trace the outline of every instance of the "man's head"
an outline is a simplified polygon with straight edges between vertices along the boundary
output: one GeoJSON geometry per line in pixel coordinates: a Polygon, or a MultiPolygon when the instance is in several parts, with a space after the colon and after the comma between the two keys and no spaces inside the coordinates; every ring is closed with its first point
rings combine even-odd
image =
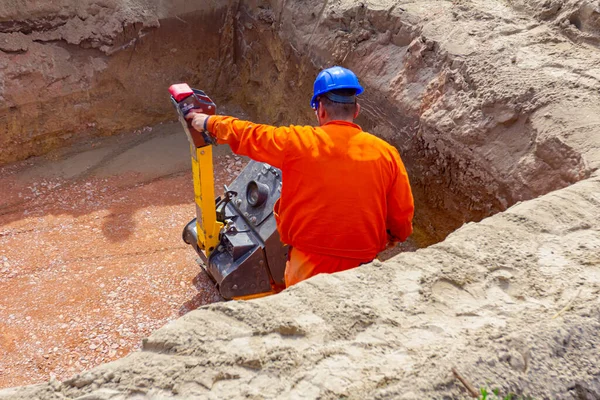
{"type": "Polygon", "coordinates": [[[334,120],[342,120],[351,122],[357,117],[360,110],[360,106],[356,101],[356,96],[360,94],[364,91],[353,71],[337,66],[322,71],[317,77],[314,84],[314,93],[311,103],[311,107],[315,110],[320,126],[334,120]]]}

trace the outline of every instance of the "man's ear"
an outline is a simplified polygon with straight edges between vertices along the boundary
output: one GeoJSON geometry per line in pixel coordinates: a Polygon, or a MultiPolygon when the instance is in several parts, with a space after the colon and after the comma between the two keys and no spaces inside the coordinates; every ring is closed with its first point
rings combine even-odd
{"type": "Polygon", "coordinates": [[[319,101],[318,107],[317,111],[320,119],[324,121],[327,116],[327,114],[326,110],[321,101],[319,101]]]}
{"type": "Polygon", "coordinates": [[[356,103],[356,106],[354,115],[354,119],[356,119],[358,116],[361,110],[361,107],[359,103],[356,103]]]}

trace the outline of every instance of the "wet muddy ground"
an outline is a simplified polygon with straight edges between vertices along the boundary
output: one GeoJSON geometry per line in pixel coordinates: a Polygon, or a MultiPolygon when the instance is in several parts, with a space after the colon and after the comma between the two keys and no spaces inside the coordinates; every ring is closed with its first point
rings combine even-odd
{"type": "MultiPolygon", "coordinates": [[[[0,388],[42,382],[54,377],[62,379],[99,364],[120,358],[139,347],[142,339],[167,322],[201,305],[220,300],[210,281],[196,263],[195,252],[181,240],[181,230],[195,214],[188,145],[179,124],[173,123],[115,137],[85,141],[74,147],[0,168],[0,345],[0,388]]],[[[215,174],[217,190],[233,179],[245,164],[244,160],[231,155],[227,146],[219,146],[215,151],[215,174]]]]}

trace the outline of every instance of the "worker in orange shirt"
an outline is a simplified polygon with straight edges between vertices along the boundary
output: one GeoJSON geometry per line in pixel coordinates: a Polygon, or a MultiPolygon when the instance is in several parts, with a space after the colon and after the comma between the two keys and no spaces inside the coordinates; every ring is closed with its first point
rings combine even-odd
{"type": "Polygon", "coordinates": [[[291,247],[285,273],[286,287],[321,273],[332,273],[353,268],[371,261],[390,244],[405,240],[411,234],[414,203],[407,173],[396,148],[366,132],[353,122],[361,109],[355,98],[364,91],[355,74],[350,70],[336,66],[322,71],[316,78],[311,105],[318,119],[319,127],[304,126],[274,127],[241,120],[228,116],[210,116],[197,112],[188,116],[197,130],[205,130],[215,137],[220,144],[228,143],[233,152],[276,167],[282,171],[282,192],[274,211],[281,240],[291,247]]]}

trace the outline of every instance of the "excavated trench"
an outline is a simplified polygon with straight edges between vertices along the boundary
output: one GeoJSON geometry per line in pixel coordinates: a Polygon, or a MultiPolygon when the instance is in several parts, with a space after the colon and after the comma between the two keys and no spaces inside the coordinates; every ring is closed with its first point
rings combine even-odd
{"type": "MultiPolygon", "coordinates": [[[[593,169],[566,141],[544,133],[544,126],[534,125],[551,117],[535,114],[551,102],[517,79],[494,86],[497,82],[483,80],[481,71],[490,67],[482,57],[467,63],[459,43],[452,43],[457,54],[452,54],[423,32],[417,17],[389,8],[375,10],[355,4],[339,12],[324,12],[328,3],[274,1],[229,1],[203,2],[190,11],[184,6],[151,22],[126,22],[111,40],[93,38],[80,41],[43,35],[62,26],[64,19],[44,19],[42,26],[31,21],[0,25],[4,33],[38,36],[27,44],[5,46],[1,49],[12,61],[31,67],[12,70],[2,88],[6,106],[0,108],[0,119],[8,121],[0,135],[0,162],[5,163],[34,156],[90,138],[137,130],[175,119],[166,90],[171,83],[184,81],[207,92],[224,111],[236,110],[253,121],[275,125],[314,124],[314,115],[308,104],[314,78],[321,68],[339,63],[356,71],[366,89],[360,100],[363,111],[357,122],[365,129],[397,146],[409,172],[416,205],[415,232],[401,251],[423,248],[439,242],[467,222],[478,221],[520,202],[562,188],[589,177],[593,169]],[[39,60],[44,68],[34,70],[39,60]]],[[[408,284],[433,286],[419,293],[460,308],[461,299],[473,297],[462,288],[482,276],[470,265],[457,272],[444,264],[441,268],[449,277],[440,278],[438,269],[421,279],[420,272],[409,271],[396,282],[398,287],[408,284]]],[[[497,279],[507,283],[518,269],[493,267],[504,274],[497,279]]],[[[157,194],[141,189],[128,201],[136,201],[157,194]]],[[[190,184],[187,180],[157,190],[178,191],[190,184]]],[[[148,351],[171,352],[150,341],[146,345],[148,351]]],[[[176,215],[180,199],[167,201],[176,215]]],[[[475,317],[470,308],[456,318],[475,317]]],[[[349,307],[367,320],[371,314],[349,307]]],[[[407,289],[408,299],[415,298],[417,290],[407,289]]],[[[454,262],[459,270],[463,259],[457,257],[454,262]]],[[[110,216],[117,226],[120,214],[110,216]]],[[[464,301],[474,308],[477,301],[464,301]]],[[[152,224],[143,228],[153,232],[152,224]]]]}
{"type": "MultiPolygon", "coordinates": [[[[87,367],[123,355],[137,347],[140,339],[170,318],[171,309],[189,310],[215,300],[206,276],[195,277],[191,289],[184,274],[194,274],[193,252],[178,240],[182,222],[168,232],[173,232],[165,245],[162,230],[141,221],[134,209],[150,214],[158,206],[166,207],[176,220],[192,218],[193,209],[182,204],[191,190],[185,165],[187,153],[182,140],[173,140],[173,132],[182,137],[178,125],[157,125],[175,118],[167,93],[169,84],[185,81],[208,92],[224,112],[268,124],[314,124],[314,114],[308,105],[313,81],[320,68],[337,62],[325,60],[318,47],[301,49],[278,30],[277,14],[267,9],[240,5],[237,9],[226,6],[159,20],[160,28],[135,24],[125,26],[105,55],[88,41],[75,45],[61,41],[33,42],[29,51],[12,54],[13,60],[26,66],[44,53],[52,59],[45,76],[34,71],[12,75],[6,85],[19,88],[24,95],[9,97],[8,108],[0,109],[0,117],[11,122],[4,125],[2,157],[5,162],[43,154],[58,147],[66,148],[63,164],[70,164],[66,181],[42,181],[39,194],[34,184],[32,189],[43,205],[33,206],[11,185],[0,211],[4,226],[28,217],[28,208],[43,221],[56,214],[56,221],[43,223],[34,231],[43,245],[35,252],[23,257],[17,252],[2,252],[7,285],[1,291],[9,297],[15,288],[26,288],[35,282],[45,286],[43,295],[33,304],[29,295],[14,295],[6,311],[8,318],[33,317],[31,327],[5,326],[0,337],[10,351],[23,353],[24,357],[11,357],[12,363],[23,363],[24,378],[18,378],[14,367],[8,367],[3,385],[34,383],[49,372],[64,378],[87,367]],[[161,269],[152,252],[165,252],[164,246],[177,247],[180,269],[171,266],[162,273],[147,273],[147,263],[161,269]],[[197,292],[183,304],[142,294],[145,281],[132,276],[147,276],[154,288],[156,280],[171,287],[157,290],[174,299],[197,292]],[[81,227],[59,235],[58,240],[78,241],[81,245],[68,250],[72,256],[55,248],[56,239],[47,232],[74,224],[81,227]],[[142,178],[130,176],[145,170],[148,156],[167,169],[142,178]],[[143,325],[127,323],[127,298],[139,307],[143,325]],[[180,151],[181,162],[164,161],[155,146],[167,146],[169,155],[180,151]],[[162,304],[161,311],[147,318],[144,309],[148,304],[162,304]],[[123,134],[112,140],[93,138],[134,130],[140,135],[123,134]],[[130,240],[134,236],[156,236],[157,243],[130,240]],[[31,271],[9,272],[19,264],[33,264],[31,271]],[[116,337],[96,328],[99,321],[117,333],[116,337]],[[55,282],[56,271],[70,274],[62,283],[55,282]],[[60,339],[51,337],[69,325],[68,332],[60,339]],[[99,219],[102,223],[100,238],[94,234],[99,219]],[[94,298],[109,302],[99,309],[94,298]],[[33,332],[19,340],[23,328],[33,332]],[[59,62],[68,53],[69,67],[59,62]],[[61,306],[50,312],[47,307],[58,302],[61,306]],[[99,67],[89,79],[90,65],[99,67]],[[85,197],[66,193],[70,191],[80,191],[85,197]],[[75,216],[76,220],[62,219],[64,214],[75,216]],[[40,85],[54,91],[38,91],[40,85]],[[131,251],[139,256],[128,259],[131,251]],[[123,176],[114,181],[111,175],[123,176]]],[[[490,208],[485,198],[459,210],[454,207],[468,197],[461,194],[466,190],[480,191],[475,182],[453,182],[450,174],[432,173],[437,154],[427,149],[420,135],[419,110],[410,104],[392,100],[382,88],[365,81],[366,93],[361,99],[364,111],[357,122],[366,130],[386,139],[398,147],[409,172],[416,201],[415,232],[408,242],[379,256],[383,261],[400,252],[425,247],[441,240],[464,222],[479,219],[501,208],[497,205],[490,208]]],[[[237,161],[220,155],[216,159],[217,189],[233,177],[229,171],[237,161]]],[[[8,244],[26,228],[6,229],[8,244]]],[[[405,32],[400,44],[411,42],[413,38],[405,32]]],[[[173,256],[166,253],[164,262],[172,266],[173,256]]],[[[33,22],[20,27],[31,34],[33,22]]],[[[369,65],[356,65],[358,75],[369,65]]],[[[46,168],[36,160],[32,165],[40,170],[46,168]]],[[[172,223],[164,217],[158,224],[172,223]]],[[[49,163],[49,171],[58,167],[49,163]]]]}

